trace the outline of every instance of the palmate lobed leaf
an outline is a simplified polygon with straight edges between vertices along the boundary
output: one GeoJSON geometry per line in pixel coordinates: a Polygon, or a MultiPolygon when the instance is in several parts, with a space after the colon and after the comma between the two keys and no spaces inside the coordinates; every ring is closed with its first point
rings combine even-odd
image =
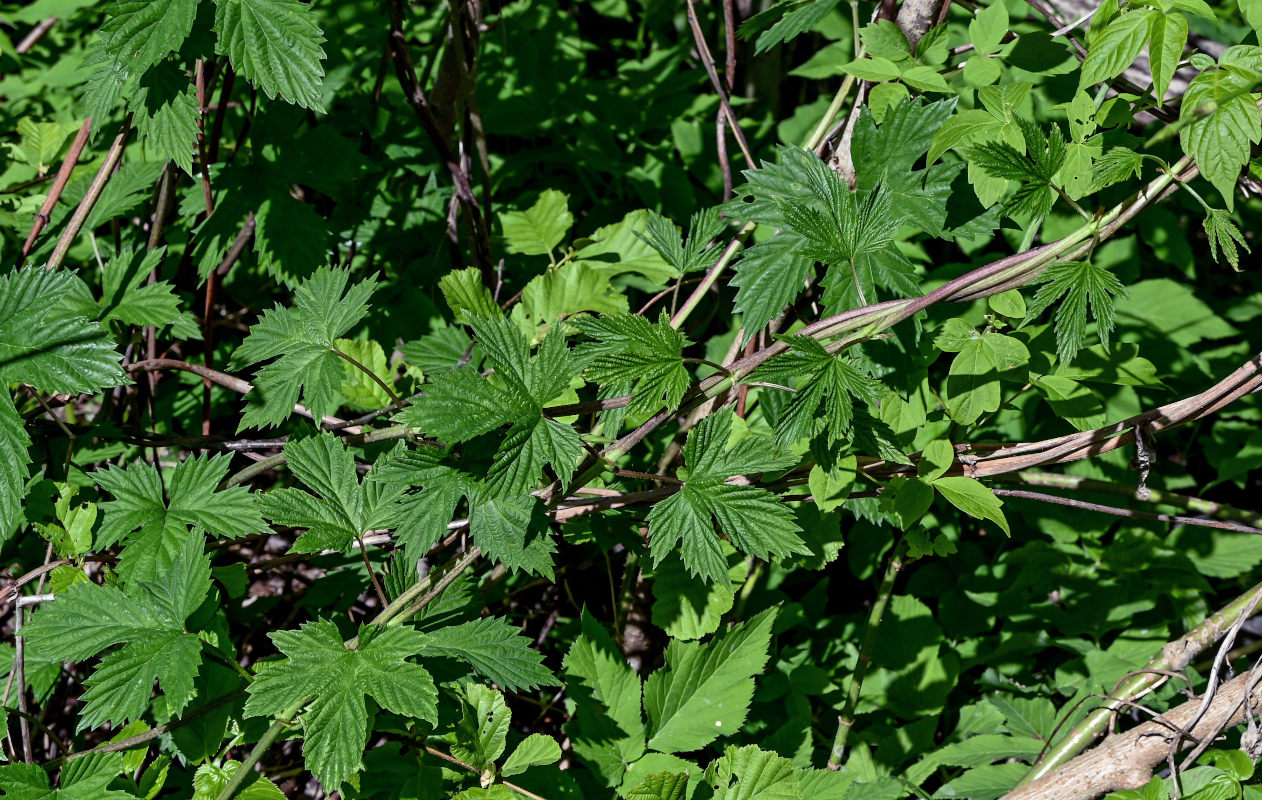
{"type": "Polygon", "coordinates": [[[333,621],[322,619],[304,624],[299,630],[279,631],[269,635],[286,659],[261,671],[250,686],[244,712],[247,717],[277,715],[293,703],[312,697],[303,715],[304,735],[303,751],[309,768],[329,792],[357,773],[368,734],[368,715],[364,696],[371,696],[380,706],[395,713],[437,724],[437,693],[432,678],[424,668],[407,660],[422,648],[425,635],[404,626],[360,630],[358,650],[348,649],[333,621]]]}
{"type": "Polygon", "coordinates": [[[133,75],[141,75],[168,54],[178,49],[192,29],[199,0],[119,0],[107,9],[110,17],[99,29],[98,34],[110,59],[133,75]]]}
{"type": "Polygon", "coordinates": [[[328,432],[322,432],[316,436],[291,442],[284,449],[290,469],[305,485],[316,492],[318,497],[295,488],[275,489],[262,495],[260,502],[263,514],[274,522],[308,529],[292,545],[293,552],[316,552],[326,549],[343,550],[371,530],[394,527],[399,521],[401,508],[397,502],[407,487],[400,484],[359,478],[354,457],[341,439],[328,432]]]}
{"type": "Polygon", "coordinates": [[[672,409],[678,406],[690,384],[690,376],[683,363],[682,352],[690,343],[684,335],[670,325],[664,310],[655,324],[638,315],[623,314],[584,318],[576,321],[576,328],[596,341],[578,349],[576,359],[585,364],[584,373],[589,380],[603,384],[624,381],[634,381],[633,398],[629,408],[632,414],[647,414],[656,411],[663,405],[672,409]]]}
{"type": "Polygon", "coordinates": [[[79,722],[80,730],[109,722],[120,724],[140,716],[147,708],[155,679],[160,687],[170,714],[179,714],[195,694],[194,681],[201,667],[201,645],[196,634],[186,632],[186,622],[211,590],[209,559],[204,553],[204,535],[192,529],[181,537],[173,555],[160,562],[162,579],[128,581],[122,589],[83,581],[58,594],[55,601],[41,607],[22,631],[44,651],[54,657],[82,661],[117,643],[124,646],[104,657],[95,673],[86,681],[85,706],[79,722]]]}
{"type": "Polygon", "coordinates": [[[398,416],[401,420],[449,444],[461,443],[507,425],[511,427],[493,459],[484,484],[485,492],[499,497],[520,499],[532,489],[547,464],[565,481],[569,480],[581,451],[581,441],[573,428],[543,417],[543,407],[567,390],[577,367],[560,330],[554,329],[545,338],[532,358],[529,343],[517,326],[502,318],[470,314],[466,316],[487,364],[494,369],[494,383],[467,366],[432,378],[426,394],[398,416]]]}
{"type": "Polygon", "coordinates": [[[295,291],[293,308],[277,306],[264,313],[240,347],[233,354],[230,367],[237,369],[271,359],[277,359],[260,369],[255,378],[253,392],[262,396],[262,404],[248,407],[237,430],[277,426],[291,415],[301,392],[304,403],[317,420],[334,412],[342,401],[340,390],[345,375],[344,360],[335,353],[336,340],[342,337],[368,313],[368,301],[374,290],[375,278],[371,277],[348,287],[349,271],[326,267],[318,270],[295,291]]]}
{"type": "Polygon", "coordinates": [[[1126,290],[1117,277],[1106,269],[1087,262],[1057,262],[1046,269],[1039,278],[1043,284],[1036,293],[1028,309],[1027,320],[1035,319],[1054,302],[1060,301],[1055,317],[1058,359],[1064,364],[1069,364],[1085,344],[1088,309],[1097,322],[1097,334],[1103,347],[1107,350],[1113,328],[1117,296],[1126,296],[1126,290]]]}
{"type": "Polygon", "coordinates": [[[270,532],[247,489],[239,486],[219,491],[216,486],[226,477],[232,458],[226,454],[214,455],[201,454],[191,457],[180,463],[163,478],[155,465],[136,463],[122,467],[110,466],[93,474],[96,482],[114,497],[100,504],[104,517],[97,541],[99,547],[108,547],[138,532],[140,537],[159,536],[191,526],[198,527],[218,537],[235,538],[254,532],[270,532]]]}
{"type": "Polygon", "coordinates": [[[449,531],[447,525],[452,519],[461,498],[468,498],[470,532],[487,557],[513,569],[523,569],[550,577],[552,573],[552,553],[556,551],[540,502],[528,492],[509,496],[487,487],[484,475],[474,475],[437,448],[424,447],[412,451],[397,449],[369,475],[369,480],[395,484],[400,491],[420,486],[420,491],[404,495],[397,515],[398,541],[414,552],[423,553],[449,531]]]}
{"type": "Polygon", "coordinates": [[[882,384],[869,376],[855,360],[832,354],[818,341],[806,336],[792,335],[776,337],[790,346],[790,351],[770,361],[754,374],[756,379],[786,383],[796,379],[798,388],[786,407],[782,410],[775,426],[777,441],[786,446],[815,433],[817,423],[822,423],[827,440],[831,445],[850,435],[856,400],[872,404],[889,392],[882,384]]]}
{"type": "Polygon", "coordinates": [[[677,549],[691,574],[730,587],[730,578],[714,525],[739,549],[761,558],[807,552],[792,514],[773,494],[762,488],[726,483],[726,479],[740,474],[772,471],[793,463],[797,458],[781,451],[769,440],[751,436],[728,448],[733,415],[728,407],[707,417],[690,432],[683,451],[688,476],[679,492],[655,505],[648,515],[651,553],[655,566],[677,549]]]}

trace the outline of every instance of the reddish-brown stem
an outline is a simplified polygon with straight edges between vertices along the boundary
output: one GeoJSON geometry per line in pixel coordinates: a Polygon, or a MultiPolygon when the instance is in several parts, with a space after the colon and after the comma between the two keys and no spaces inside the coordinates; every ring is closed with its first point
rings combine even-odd
{"type": "Polygon", "coordinates": [[[57,173],[53,184],[43,204],[37,213],[30,232],[24,243],[17,261],[16,267],[21,268],[32,249],[37,238],[42,230],[51,220],[51,213],[60,197],[87,142],[91,128],[91,117],[87,117],[83,122],[57,173]]]}

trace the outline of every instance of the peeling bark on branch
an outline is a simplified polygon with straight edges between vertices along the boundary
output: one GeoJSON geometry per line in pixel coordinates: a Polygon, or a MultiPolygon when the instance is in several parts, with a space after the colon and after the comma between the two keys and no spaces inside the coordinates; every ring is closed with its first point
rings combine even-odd
{"type": "MultiPolygon", "coordinates": [[[[1196,716],[1203,702],[1200,698],[1186,702],[1162,716],[1169,724],[1158,721],[1149,722],[1123,734],[1111,736],[1098,746],[1045,777],[1010,793],[1002,800],[1090,800],[1112,791],[1140,788],[1152,779],[1154,767],[1165,762],[1175,734],[1169,725],[1185,728],[1196,716]]],[[[1245,721],[1245,700],[1255,715],[1262,701],[1258,685],[1259,676],[1251,672],[1242,675],[1220,687],[1207,711],[1191,732],[1198,740],[1245,721]]]]}

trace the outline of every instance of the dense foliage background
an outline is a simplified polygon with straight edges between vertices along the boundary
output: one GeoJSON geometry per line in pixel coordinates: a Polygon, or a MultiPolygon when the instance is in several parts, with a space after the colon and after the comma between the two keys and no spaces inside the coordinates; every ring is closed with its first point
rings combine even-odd
{"type": "Polygon", "coordinates": [[[792,798],[864,800],[971,797],[1254,798],[1255,723],[1262,481],[1262,291],[1252,265],[1258,203],[1262,3],[1191,0],[838,2],[531,1],[40,0],[0,4],[0,516],[6,721],[0,791],[9,798],[792,798]]]}

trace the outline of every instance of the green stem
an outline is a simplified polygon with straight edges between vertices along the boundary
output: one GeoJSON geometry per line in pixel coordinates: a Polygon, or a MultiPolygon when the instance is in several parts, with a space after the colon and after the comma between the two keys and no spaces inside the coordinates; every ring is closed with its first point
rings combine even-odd
{"type": "Polygon", "coordinates": [[[1110,693],[1116,699],[1094,710],[1042,756],[1017,785],[1022,786],[1044,777],[1086,749],[1094,739],[1106,730],[1110,717],[1120,708],[1157,688],[1167,677],[1160,672],[1181,672],[1193,658],[1216,641],[1243,616],[1251,615],[1262,601],[1262,582],[1227,605],[1183,637],[1164,646],[1159,653],[1143,668],[1134,672],[1110,693]]]}
{"type": "Polygon", "coordinates": [[[840,769],[844,763],[848,737],[854,722],[856,711],[861,695],[863,681],[871,660],[882,618],[892,594],[895,581],[904,564],[904,548],[900,539],[891,553],[878,593],[871,610],[864,638],[862,642],[854,673],[852,674],[844,708],[838,719],[838,728],[827,764],[828,769],[835,771],[840,769]]]}
{"type": "Polygon", "coordinates": [[[742,228],[737,235],[729,244],[718,261],[708,272],[670,321],[671,326],[676,329],[680,328],[717,280],[722,272],[729,266],[737,254],[742,248],[744,242],[756,227],[756,223],[748,222],[742,228]]]}
{"type": "MultiPolygon", "coordinates": [[[[824,115],[810,136],[804,144],[804,149],[815,150],[822,144],[828,132],[831,128],[856,81],[853,75],[848,74],[824,115]]],[[[854,34],[855,60],[862,58],[866,53],[866,48],[859,39],[859,30],[858,3],[854,0],[850,2],[854,34]]]]}
{"type": "Polygon", "coordinates": [[[254,768],[270,746],[293,721],[313,697],[305,697],[284,708],[272,724],[259,739],[246,758],[237,769],[222,790],[216,795],[216,800],[230,800],[252,772],[254,768]]]}
{"type": "MultiPolygon", "coordinates": [[[[813,150],[820,146],[839,113],[856,81],[853,75],[848,74],[817,126],[804,144],[804,149],[813,150]]],[[[865,48],[860,48],[856,58],[862,57],[865,48]]]]}

